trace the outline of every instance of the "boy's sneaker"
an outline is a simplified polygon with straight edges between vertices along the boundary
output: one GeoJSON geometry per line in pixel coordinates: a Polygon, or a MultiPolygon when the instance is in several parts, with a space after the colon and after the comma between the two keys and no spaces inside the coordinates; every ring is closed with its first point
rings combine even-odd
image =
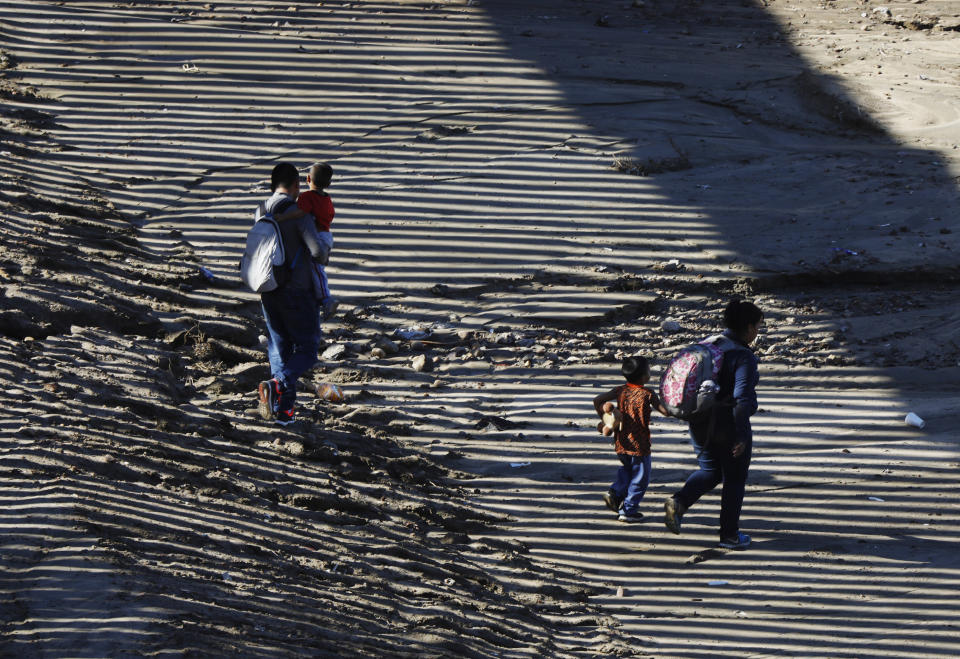
{"type": "Polygon", "coordinates": [[[744,533],[738,532],[737,537],[729,539],[721,539],[718,545],[722,548],[736,550],[744,550],[750,546],[751,542],[751,537],[744,533]]]}
{"type": "Polygon", "coordinates": [[[321,304],[323,320],[327,320],[334,316],[339,306],[339,300],[336,298],[331,296],[324,299],[321,304]]]}
{"type": "Polygon", "coordinates": [[[634,523],[641,522],[643,518],[642,513],[636,512],[629,514],[623,512],[619,514],[618,520],[621,522],[630,523],[634,523]]]}
{"type": "Polygon", "coordinates": [[[676,534],[680,534],[682,516],[685,510],[674,496],[670,496],[665,503],[665,524],[669,530],[676,534]]]}
{"type": "Polygon", "coordinates": [[[295,422],[294,415],[294,409],[288,410],[277,410],[275,417],[275,423],[282,426],[287,426],[295,422]]]}
{"type": "Polygon", "coordinates": [[[279,380],[274,379],[260,382],[258,386],[258,393],[259,399],[258,412],[263,419],[268,421],[274,418],[277,410],[281,392],[279,380]]]}
{"type": "Polygon", "coordinates": [[[612,489],[606,493],[603,494],[603,499],[607,507],[614,513],[619,513],[620,506],[622,501],[615,493],[612,489]]]}

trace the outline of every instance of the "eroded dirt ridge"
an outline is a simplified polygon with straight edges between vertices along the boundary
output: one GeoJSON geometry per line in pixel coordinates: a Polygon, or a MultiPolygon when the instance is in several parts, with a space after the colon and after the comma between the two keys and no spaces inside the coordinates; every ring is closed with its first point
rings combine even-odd
{"type": "MultiPolygon", "coordinates": [[[[250,412],[254,383],[268,375],[258,345],[255,304],[198,307],[186,294],[209,283],[190,257],[159,256],[139,246],[133,228],[88,184],[60,181],[54,194],[31,184],[32,162],[57,145],[42,129],[56,115],[56,103],[45,101],[43,113],[5,105],[2,149],[22,157],[2,173],[0,200],[0,374],[4,412],[0,416],[0,496],[4,500],[0,613],[6,650],[18,655],[72,649],[107,655],[168,651],[202,654],[423,656],[427,655],[492,656],[508,653],[554,656],[582,646],[613,653],[626,647],[613,622],[585,602],[591,591],[532,562],[522,543],[472,538],[500,520],[473,509],[451,477],[465,478],[396,439],[410,428],[362,390],[362,380],[377,373],[355,370],[339,375],[357,380],[343,408],[308,399],[302,421],[290,431],[261,424],[250,412]]],[[[7,101],[38,98],[7,79],[2,86],[7,101]]]]}
{"type": "MultiPolygon", "coordinates": [[[[364,76],[384,65],[365,51],[350,55],[342,23],[360,17],[365,38],[378,42],[379,9],[269,6],[245,8],[138,2],[71,18],[70,30],[98,29],[108,36],[90,42],[91,65],[53,38],[47,68],[78,65],[56,88],[71,91],[71,132],[44,90],[17,84],[26,75],[15,52],[0,52],[0,184],[0,429],[4,534],[0,544],[0,620],[14,650],[81,648],[98,656],[169,650],[195,654],[553,656],[576,653],[639,654],[645,648],[587,601],[598,592],[575,573],[545,569],[520,542],[491,539],[504,517],[479,511],[460,453],[429,438],[459,436],[463,451],[491,449],[484,464],[508,508],[530,504],[489,455],[541,459],[525,423],[514,420],[526,394],[497,392],[535,372],[545,391],[573,398],[585,378],[598,383],[626,353],[653,351],[662,362],[681,345],[713,332],[721,298],[733,292],[758,295],[769,326],[758,347],[767,368],[814,367],[844,381],[842,367],[939,366],[960,360],[952,307],[957,269],[946,259],[956,242],[945,212],[897,220],[906,202],[925,209],[932,193],[954,183],[926,152],[891,157],[866,109],[837,94],[824,76],[787,74],[709,93],[627,76],[612,85],[660,90],[716,110],[706,124],[735,123],[731,150],[613,140],[587,135],[562,106],[605,107],[607,99],[569,99],[513,83],[540,75],[511,67],[489,86],[490,106],[407,116],[369,110],[395,90],[396,72],[332,110],[337,142],[302,126],[311,155],[320,148],[377,164],[377,185],[355,178],[351,194],[375,199],[354,209],[356,225],[383,214],[381,232],[407,213],[407,171],[376,159],[431,162],[413,192],[440,196],[423,225],[400,227],[372,244],[347,219],[342,269],[373,274],[336,324],[328,328],[319,377],[347,385],[349,396],[341,407],[304,396],[303,422],[288,430],[262,425],[252,411],[254,384],[266,376],[256,303],[238,299],[224,266],[235,261],[224,236],[194,222],[209,202],[238,207],[266,190],[218,180],[220,152],[182,156],[197,126],[190,109],[153,96],[141,108],[145,134],[187,124],[162,136],[111,134],[87,96],[116,101],[114,85],[134,85],[147,76],[160,88],[190,89],[193,81],[178,54],[148,54],[145,65],[111,73],[110,33],[132,15],[134,28],[173,36],[177,23],[260,32],[261,47],[309,13],[319,34],[342,50],[307,53],[361,61],[364,76]],[[747,265],[711,243],[706,231],[694,242],[677,237],[669,208],[658,207],[589,243],[611,218],[635,212],[617,194],[644,199],[634,181],[658,175],[694,207],[725,184],[730,190],[710,220],[723,222],[729,202],[733,236],[753,241],[752,227],[783,229],[747,265]],[[799,168],[797,189],[812,185],[830,202],[748,222],[767,211],[741,207],[736,187],[753,175],[793,177],[792,167],[770,167],[766,147],[741,147],[741,126],[758,126],[824,139],[783,159],[818,164],[799,168]],[[527,248],[529,226],[567,217],[564,199],[540,208],[541,181],[523,179],[529,172],[582,189],[600,219],[568,237],[527,248]],[[494,248],[509,243],[517,269],[493,274],[449,269],[457,242],[480,240],[472,225],[477,188],[504,214],[480,229],[494,248]],[[136,158],[109,160],[133,142],[171,170],[163,182],[135,170],[136,158]],[[477,141],[508,184],[503,189],[470,172],[477,141]],[[52,153],[78,156],[63,178],[41,164],[52,153]],[[163,216],[143,243],[132,224],[153,213],[163,216]],[[450,207],[467,228],[442,236],[450,207]],[[905,244],[930,257],[896,259],[905,244]],[[622,190],[596,171],[621,171],[622,190]],[[865,208],[840,209],[854,193],[865,208]],[[561,164],[537,172],[540,157],[561,164]],[[860,139],[878,150],[850,151],[860,139]]],[[[601,33],[623,19],[673,31],[684,49],[706,43],[716,57],[802,37],[849,63],[873,44],[842,53],[810,27],[803,8],[785,35],[760,33],[771,25],[747,4],[694,35],[686,15],[703,4],[647,2],[610,17],[586,6],[562,15],[523,16],[533,27],[509,24],[516,59],[550,45],[549,33],[586,23],[601,33]],[[723,30],[758,19],[749,39],[723,30]]],[[[832,2],[816,12],[846,12],[871,29],[956,31],[951,17],[910,19],[906,4],[888,13],[832,2]]],[[[237,162],[255,160],[259,177],[274,160],[260,133],[233,143],[233,135],[262,122],[255,111],[244,123],[218,122],[237,162]]],[[[463,85],[463,70],[433,78],[421,71],[421,35],[397,20],[412,46],[402,74],[438,87],[463,85]]],[[[452,14],[437,20],[436,43],[464,38],[488,48],[498,34],[470,32],[476,24],[452,14]]],[[[664,639],[683,655],[695,641],[675,634],[699,614],[663,609],[664,639]]],[[[583,482],[584,451],[538,485],[552,496],[557,484],[583,482]]],[[[537,415],[552,433],[575,405],[537,415]]],[[[577,62],[556,76],[575,90],[585,65],[577,62]]],[[[438,8],[398,2],[403,19],[438,8]]],[[[647,570],[654,564],[632,549],[620,559],[647,570]]],[[[287,43],[291,63],[314,43],[287,43]]],[[[207,101],[224,99],[221,88],[197,86],[207,101]]],[[[232,73],[245,77],[247,60],[239,56],[232,73]]],[[[31,21],[16,21],[19,38],[34,28],[31,21]]],[[[74,9],[49,6],[48,20],[74,9]]],[[[658,550],[666,571],[677,557],[658,550]]],[[[674,131],[676,107],[662,112],[674,131]]],[[[263,123],[262,133],[276,134],[281,124],[263,123]]],[[[555,532],[553,517],[536,521],[555,532]]]]}

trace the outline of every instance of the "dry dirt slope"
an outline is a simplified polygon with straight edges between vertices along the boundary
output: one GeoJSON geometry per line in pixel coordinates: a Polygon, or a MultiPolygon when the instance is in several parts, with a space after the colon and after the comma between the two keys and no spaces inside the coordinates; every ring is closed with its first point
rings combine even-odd
{"type": "Polygon", "coordinates": [[[531,563],[522,543],[473,540],[496,519],[466,506],[462,488],[450,484],[451,471],[395,438],[403,431],[357,383],[345,409],[308,401],[302,422],[288,430],[261,424],[248,415],[254,383],[267,373],[257,346],[256,307],[250,304],[199,307],[188,295],[207,284],[196,263],[159,256],[140,246],[130,225],[91,187],[64,181],[56,196],[40,192],[29,183],[36,162],[59,145],[44,132],[56,119],[57,106],[4,80],[1,139],[4,163],[0,196],[0,494],[0,564],[0,653],[4,656],[431,656],[552,656],[586,648],[605,653],[627,649],[612,622],[586,603],[591,591],[531,563]],[[213,403],[193,385],[223,372],[213,403]],[[21,110],[20,101],[46,110],[21,110]]]}
{"type": "MultiPolygon", "coordinates": [[[[864,647],[891,653],[908,643],[916,655],[951,647],[953,565],[947,551],[956,515],[920,531],[912,509],[935,517],[951,484],[955,448],[946,435],[914,447],[884,427],[884,446],[845,448],[891,401],[857,401],[855,416],[820,412],[816,394],[796,390],[854,376],[892,384],[883,394],[900,403],[895,384],[940,389],[948,369],[926,373],[943,356],[956,361],[952,211],[957,206],[948,148],[955,100],[942,58],[952,45],[948,3],[924,3],[944,19],[908,27],[912,4],[894,5],[891,17],[872,11],[877,3],[614,2],[328,3],[10,3],[0,9],[8,50],[6,80],[29,80],[57,102],[6,86],[4,168],[5,218],[10,218],[10,301],[2,322],[20,356],[11,359],[7,437],[19,431],[11,459],[57,470],[28,482],[46,484],[75,466],[83,475],[110,473],[110,488],[44,490],[26,504],[19,484],[11,498],[11,524],[45,534],[64,526],[52,556],[16,535],[34,587],[53,574],[68,594],[52,602],[40,587],[21,588],[16,638],[109,651],[96,643],[150,643],[190,609],[205,631],[182,636],[206,653],[276,631],[276,624],[240,630],[242,602],[263,613],[262,591],[296,633],[309,608],[278,604],[312,596],[352,569],[405,569],[425,563],[376,549],[346,562],[293,526],[311,505],[332,530],[341,524],[349,557],[389,542],[353,536],[365,502],[387,519],[355,531],[361,535],[395,520],[427,529],[429,558],[446,561],[462,531],[418,508],[436,494],[413,488],[416,513],[397,503],[392,481],[437,479],[429,467],[386,445],[375,453],[400,462],[372,465],[356,424],[371,422],[429,446],[439,461],[458,445],[469,458],[452,464],[487,469],[486,510],[519,510],[538,554],[616,576],[630,593],[607,608],[676,655],[741,651],[727,640],[751,629],[756,648],[799,653],[812,646],[859,657],[864,647]],[[748,520],[767,537],[767,549],[678,569],[713,533],[707,511],[686,536],[631,545],[616,523],[598,519],[597,490],[609,473],[609,454],[584,443],[584,383],[601,386],[621,352],[655,348],[661,356],[708,330],[721,293],[763,288],[771,327],[761,346],[778,412],[757,421],[769,434],[765,451],[812,452],[781,471],[758,460],[757,487],[782,477],[748,520]],[[352,385],[351,419],[328,407],[323,429],[263,434],[243,420],[259,366],[253,308],[226,289],[205,288],[200,263],[226,278],[265,172],[280,156],[306,162],[320,154],[337,160],[341,206],[335,283],[355,308],[329,337],[346,349],[337,378],[352,385]],[[836,74],[874,88],[896,74],[893,114],[912,130],[918,87],[929,124],[922,142],[900,141],[850,118],[851,102],[807,65],[819,56],[833,60],[836,74]],[[395,327],[454,323],[499,331],[480,340],[428,343],[442,376],[410,375],[408,350],[370,366],[370,340],[395,327]],[[900,468],[884,452],[905,447],[924,479],[918,509],[902,504],[893,530],[881,502],[863,503],[874,479],[900,468]],[[735,560],[758,572],[752,606],[760,610],[770,581],[778,599],[761,623],[742,623],[725,590],[704,601],[700,569],[720,577],[735,560]],[[61,404],[70,404],[80,436],[113,443],[95,464],[80,466],[57,454],[61,404]],[[806,481],[804,461],[827,461],[841,483],[867,461],[876,471],[853,488],[819,483],[798,511],[783,507],[806,481]],[[317,555],[327,565],[257,589],[241,577],[261,564],[300,565],[317,555]],[[691,167],[640,178],[610,168],[616,152],[667,165],[680,150],[691,167]],[[927,553],[924,591],[912,590],[913,572],[895,581],[915,544],[927,553]],[[845,542],[815,541],[822,509],[838,503],[856,516],[836,515],[829,532],[845,542]],[[556,405],[519,433],[504,416],[541,404],[556,405]],[[141,236],[163,259],[123,238],[124,217],[150,221],[141,236]],[[162,466],[146,467],[127,453],[148,446],[177,453],[162,466]],[[243,496],[273,500],[290,513],[239,514],[243,496]],[[177,496],[145,509],[118,484],[177,496]],[[831,578],[873,581],[866,606],[831,578]],[[534,485],[523,483],[510,464],[537,457],[534,485]],[[895,531],[878,556],[864,556],[859,544],[895,531]],[[64,629],[60,600],[91,614],[64,629]],[[825,441],[811,439],[799,420],[824,419],[825,441]],[[88,249],[80,266],[51,266],[33,258],[69,259],[88,249]],[[24,254],[27,238],[62,246],[24,254]],[[435,378],[450,383],[428,400],[420,394],[435,378]],[[812,367],[781,380],[772,365],[812,367]],[[156,446],[129,428],[140,424],[163,440],[156,446]],[[903,381],[883,366],[920,366],[903,381]],[[570,459],[559,476],[548,462],[558,451],[570,459]],[[442,420],[440,429],[413,425],[417,415],[442,420]],[[665,316],[680,321],[677,335],[659,330],[665,316]],[[113,599],[89,598],[91,578],[113,599]],[[64,229],[64,217],[103,225],[64,229]],[[800,529],[780,529],[782,515],[799,520],[800,529]],[[824,625],[810,629],[809,602],[824,625]],[[72,536],[76,517],[95,520],[72,536]],[[94,407],[78,415],[73,397],[94,407]],[[922,630],[931,646],[909,643],[922,630]],[[919,75],[917,54],[932,58],[919,75]],[[691,635],[692,618],[710,618],[691,635]],[[584,559],[583,546],[605,554],[584,559]]],[[[414,651],[453,640],[486,646],[482,621],[508,614],[452,615],[472,598],[430,591],[409,596],[397,615],[366,616],[389,589],[351,590],[365,624],[403,627],[414,651]]],[[[564,591],[525,582],[512,544],[495,545],[473,564],[549,604],[564,591]]],[[[678,432],[662,454],[658,496],[690,466],[678,432]]],[[[552,636],[557,643],[616,650],[592,625],[552,636]]],[[[319,653],[285,631],[262,644],[319,653]]],[[[595,591],[561,581],[572,600],[595,591]]],[[[584,622],[573,602],[568,622],[584,622]]]]}

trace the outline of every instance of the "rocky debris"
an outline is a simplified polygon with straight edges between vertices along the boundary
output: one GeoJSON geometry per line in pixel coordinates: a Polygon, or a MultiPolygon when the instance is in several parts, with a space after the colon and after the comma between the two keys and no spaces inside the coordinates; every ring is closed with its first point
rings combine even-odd
{"type": "Polygon", "coordinates": [[[496,430],[500,431],[504,430],[522,428],[528,426],[527,422],[516,422],[505,418],[492,415],[486,415],[477,413],[470,416],[476,420],[474,426],[475,429],[483,429],[492,425],[496,430]]]}
{"type": "Polygon", "coordinates": [[[398,353],[400,349],[399,345],[388,337],[386,336],[380,336],[375,339],[374,343],[375,349],[379,349],[386,355],[394,355],[398,353]]]}
{"type": "Polygon", "coordinates": [[[346,355],[347,351],[347,345],[340,343],[336,343],[325,348],[319,358],[324,361],[338,361],[346,355]]]}
{"type": "Polygon", "coordinates": [[[673,319],[667,319],[662,322],[660,326],[663,331],[672,333],[679,332],[682,328],[681,324],[677,321],[673,319]]]}
{"type": "MultiPolygon", "coordinates": [[[[5,570],[19,575],[50,569],[44,558],[50,546],[60,547],[58,560],[73,560],[75,577],[97,568],[98,587],[117,588],[125,608],[149,620],[155,636],[136,635],[131,655],[162,649],[218,656],[242,646],[284,655],[424,656],[436,651],[439,638],[456,638],[445,650],[460,655],[490,656],[511,647],[529,655],[570,656],[557,640],[571,615],[578,618],[578,635],[594,634],[599,645],[619,636],[613,622],[565,584],[565,578],[534,563],[521,543],[477,540],[501,519],[478,512],[454,481],[468,475],[450,470],[398,438],[413,432],[417,420],[391,409],[386,400],[349,385],[345,404],[301,395],[297,423],[282,429],[256,417],[256,383],[268,376],[257,305],[210,302],[210,308],[198,308],[190,293],[213,284],[188,257],[158,256],[139,247],[132,227],[90,193],[63,180],[62,199],[85,199],[82,207],[39,195],[0,194],[0,300],[0,400],[9,431],[0,440],[6,477],[0,487],[4,497],[33,500],[32,523],[43,526],[43,540],[25,526],[13,525],[0,541],[5,570]],[[501,563],[510,569],[509,579],[490,567],[501,563]],[[538,592],[541,584],[558,586],[546,594],[538,592]],[[279,617],[274,602],[290,604],[279,617]]],[[[385,338],[371,343],[369,332],[376,324],[356,315],[323,355],[336,365],[332,381],[346,383],[411,377],[409,368],[377,369],[356,361],[355,353],[379,348],[387,359],[410,360],[410,349],[385,338]]],[[[27,603],[43,597],[29,581],[12,579],[7,586],[27,603]]],[[[27,604],[10,611],[9,623],[22,624],[34,613],[27,604]]],[[[93,617],[114,613],[102,597],[85,610],[93,617]]],[[[0,171],[5,190],[16,189],[16,181],[0,171]]],[[[490,341],[469,345],[481,355],[490,341]]],[[[419,354],[424,370],[432,357],[419,354]]],[[[14,654],[33,653],[18,645],[14,654]]]]}
{"type": "Polygon", "coordinates": [[[421,354],[414,357],[411,361],[411,368],[418,373],[432,370],[433,366],[433,361],[429,355],[421,354]]]}

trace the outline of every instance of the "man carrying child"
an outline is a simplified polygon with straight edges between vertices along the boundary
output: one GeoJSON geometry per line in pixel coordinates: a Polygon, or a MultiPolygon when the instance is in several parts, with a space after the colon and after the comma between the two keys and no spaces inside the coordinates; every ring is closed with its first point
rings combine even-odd
{"type": "MultiPolygon", "coordinates": [[[[313,218],[309,216],[278,223],[287,260],[284,264],[286,282],[273,291],[262,293],[261,298],[267,333],[267,352],[273,378],[258,384],[259,412],[264,419],[287,425],[293,422],[297,380],[317,362],[320,330],[317,299],[314,293],[315,263],[325,263],[330,251],[318,234],[313,218]]],[[[281,163],[274,167],[271,177],[272,196],[265,203],[266,211],[277,216],[294,207],[300,187],[299,172],[293,164],[281,163]]]]}

